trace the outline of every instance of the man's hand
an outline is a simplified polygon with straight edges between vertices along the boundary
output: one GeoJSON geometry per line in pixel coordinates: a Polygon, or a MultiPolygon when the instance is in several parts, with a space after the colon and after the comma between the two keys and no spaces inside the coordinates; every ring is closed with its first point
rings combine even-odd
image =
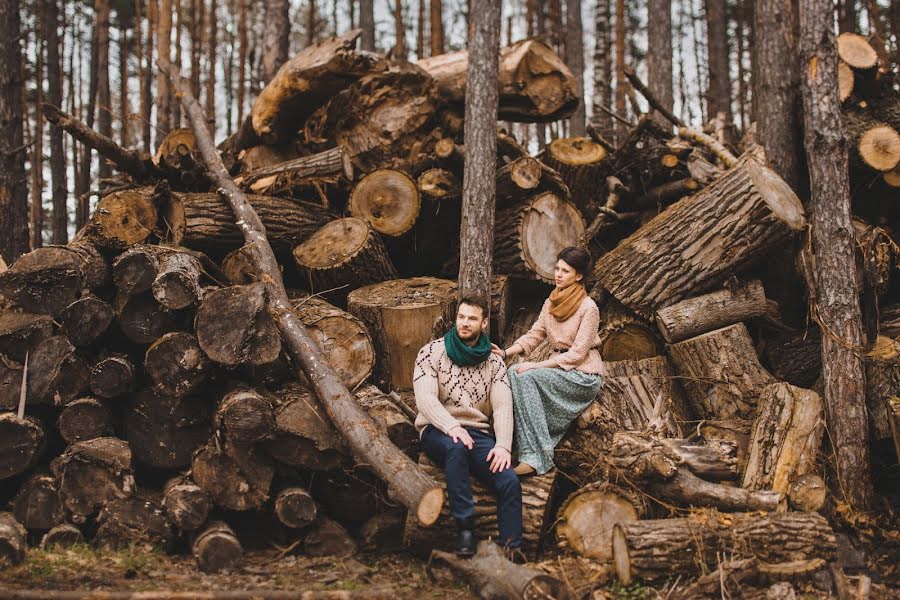
{"type": "Polygon", "coordinates": [[[488,454],[485,461],[491,461],[490,470],[493,473],[501,472],[510,467],[511,465],[511,456],[509,451],[504,448],[495,445],[488,454]]]}
{"type": "Polygon", "coordinates": [[[523,362],[510,367],[520,374],[533,369],[540,368],[538,363],[532,362],[523,362]]]}
{"type": "Polygon", "coordinates": [[[455,426],[448,431],[448,434],[452,439],[454,443],[462,442],[465,447],[470,450],[474,447],[474,442],[469,433],[461,426],[455,426]]]}

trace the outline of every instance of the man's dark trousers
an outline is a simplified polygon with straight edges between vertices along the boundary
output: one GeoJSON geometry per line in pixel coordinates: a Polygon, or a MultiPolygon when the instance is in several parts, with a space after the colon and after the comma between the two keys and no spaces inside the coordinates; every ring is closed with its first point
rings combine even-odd
{"type": "Polygon", "coordinates": [[[487,433],[476,429],[465,428],[475,443],[470,451],[461,441],[454,443],[452,438],[430,424],[424,429],[421,440],[423,450],[429,458],[444,469],[451,514],[459,523],[471,523],[474,516],[473,495],[470,480],[470,472],[497,494],[499,539],[500,545],[512,548],[520,546],[522,541],[522,512],[521,489],[518,477],[511,467],[495,474],[490,471],[490,462],[485,459],[496,443],[495,438],[487,433]]]}

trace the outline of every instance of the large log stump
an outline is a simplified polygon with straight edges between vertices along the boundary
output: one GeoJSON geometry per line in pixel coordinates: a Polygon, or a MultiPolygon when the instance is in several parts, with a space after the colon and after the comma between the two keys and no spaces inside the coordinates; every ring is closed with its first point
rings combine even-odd
{"type": "Polygon", "coordinates": [[[415,223],[419,213],[421,200],[415,182],[404,172],[393,169],[378,169],[362,178],[355,186],[350,196],[348,207],[352,215],[368,223],[377,232],[387,236],[397,237],[409,231],[415,223]]]}
{"type": "Polygon", "coordinates": [[[137,495],[132,497],[114,499],[104,505],[99,512],[97,518],[98,527],[93,541],[102,548],[123,549],[135,544],[150,544],[171,552],[174,546],[175,536],[172,527],[158,500],[148,495],[137,495]]]}
{"type": "Polygon", "coordinates": [[[260,508],[267,501],[273,476],[272,466],[261,451],[252,446],[244,446],[233,443],[227,439],[223,442],[213,439],[195,453],[192,464],[192,476],[196,484],[207,493],[215,504],[225,509],[241,511],[260,508]]]}
{"type": "Polygon", "coordinates": [[[611,297],[602,307],[600,324],[598,332],[600,339],[599,351],[605,361],[635,361],[652,358],[661,355],[665,349],[658,332],[651,322],[637,315],[611,297]]]}
{"type": "Polygon", "coordinates": [[[673,305],[662,308],[656,312],[656,322],[667,343],[674,343],[765,314],[767,306],[764,290],[759,280],[753,280],[736,287],[730,287],[723,290],[684,300],[673,305]]]}
{"type": "Polygon", "coordinates": [[[597,261],[593,273],[594,278],[619,301],[647,318],[651,318],[655,310],[711,288],[727,277],[802,230],[806,224],[801,203],[789,186],[774,172],[751,161],[744,161],[732,168],[703,190],[672,205],[597,261]]]}
{"type": "Polygon", "coordinates": [[[199,260],[188,252],[170,247],[146,245],[135,245],[115,259],[113,267],[114,280],[119,294],[131,294],[152,291],[154,297],[163,306],[171,310],[176,310],[188,307],[198,301],[201,295],[200,279],[203,268],[199,260]]]}
{"type": "Polygon", "coordinates": [[[114,303],[117,324],[122,332],[130,341],[140,345],[149,345],[166,333],[180,328],[186,316],[181,312],[170,310],[159,303],[150,292],[139,293],[139,294],[124,296],[119,295],[114,303]]]}
{"type": "Polygon", "coordinates": [[[890,418],[888,411],[887,400],[900,394],[900,343],[879,336],[873,349],[867,353],[865,362],[866,380],[866,401],[869,417],[869,435],[872,441],[891,439],[890,418]]]}
{"type": "Polygon", "coordinates": [[[795,387],[787,383],[779,382],[766,386],[759,395],[759,413],[754,424],[747,465],[743,478],[742,486],[751,489],[763,490],[767,489],[788,494],[790,483],[797,477],[814,471],[824,431],[824,409],[821,397],[813,391],[795,387]]]}
{"type": "Polygon", "coordinates": [[[619,579],[627,586],[634,580],[654,580],[679,574],[684,576],[714,569],[721,554],[738,558],[753,557],[765,562],[775,563],[816,558],[835,560],[836,544],[834,534],[828,522],[818,513],[788,513],[719,515],[719,513],[696,513],[686,518],[636,521],[615,526],[613,534],[613,562],[619,579]]]}
{"type": "Polygon", "coordinates": [[[51,468],[58,482],[60,495],[66,508],[76,519],[81,520],[93,514],[107,502],[117,498],[127,498],[133,494],[135,487],[132,472],[132,453],[127,442],[116,438],[105,437],[75,443],[67,448],[65,452],[51,463],[51,468]]]}
{"type": "Polygon", "coordinates": [[[112,306],[103,300],[91,294],[86,294],[67,306],[60,312],[58,320],[68,338],[77,347],[82,348],[88,346],[105,333],[115,316],[112,306]]]}
{"type": "Polygon", "coordinates": [[[880,172],[891,172],[900,162],[900,135],[894,127],[890,124],[878,121],[869,111],[857,110],[849,110],[842,112],[841,116],[847,138],[850,142],[851,150],[849,154],[851,164],[880,172]]]}
{"type": "Polygon", "coordinates": [[[7,561],[12,564],[17,564],[23,561],[25,557],[27,549],[27,530],[19,523],[18,523],[12,513],[6,512],[0,513],[0,559],[7,561]]]}
{"type": "MultiPolygon", "coordinates": [[[[31,404],[47,404],[62,405],[74,399],[89,385],[89,371],[85,362],[65,336],[57,335],[42,340],[28,357],[26,391],[26,403],[31,404]]],[[[7,362],[1,365],[6,372],[0,398],[0,407],[12,410],[18,405],[24,365],[7,362]]]]}
{"type": "Polygon", "coordinates": [[[609,162],[604,160],[608,154],[604,148],[587,137],[573,137],[571,138],[557,138],[548,145],[542,157],[543,161],[551,168],[558,172],[570,191],[572,201],[584,215],[592,218],[605,200],[600,198],[601,191],[605,189],[605,179],[609,162]]]}
{"type": "Polygon", "coordinates": [[[212,431],[212,408],[206,400],[201,398],[182,398],[159,394],[152,390],[142,390],[131,397],[125,416],[125,433],[135,459],[145,465],[160,468],[182,468],[190,465],[192,455],[209,437],[212,431]]]}
{"type": "Polygon", "coordinates": [[[274,434],[275,424],[272,405],[269,399],[252,389],[239,388],[226,394],[221,400],[215,415],[215,421],[216,429],[223,433],[224,437],[239,445],[246,445],[268,439],[274,434]]]}
{"type": "Polygon", "coordinates": [[[60,436],[68,445],[81,441],[107,436],[113,433],[112,421],[109,412],[101,402],[92,398],[80,398],[67,404],[60,413],[57,424],[60,436]]]}
{"type": "Polygon", "coordinates": [[[634,521],[642,518],[647,511],[647,502],[639,492],[604,481],[599,481],[583,487],[572,494],[560,508],[555,525],[558,544],[561,549],[571,549],[580,555],[605,561],[612,559],[612,528],[619,523],[634,521]]]}
{"type": "Polygon", "coordinates": [[[209,496],[187,476],[179,476],[170,480],[164,485],[162,507],[171,523],[180,531],[193,531],[199,529],[207,520],[211,507],[209,496]]]}
{"type": "MultiPolygon", "coordinates": [[[[532,560],[543,550],[544,538],[551,525],[551,502],[556,476],[556,469],[543,475],[521,478],[522,498],[523,542],[521,549],[532,560]]],[[[440,549],[447,550],[453,548],[455,523],[449,512],[449,506],[445,505],[437,522],[431,527],[423,527],[412,513],[407,517],[404,539],[413,552],[425,555],[431,550],[440,549]]],[[[491,538],[498,539],[496,494],[472,477],[473,498],[475,506],[475,536],[480,540],[491,538]]],[[[443,471],[434,465],[423,453],[419,459],[419,466],[446,489],[443,471]]]]}
{"type": "MultiPolygon", "coordinates": [[[[578,103],[574,76],[555,51],[540,41],[531,38],[500,50],[498,73],[499,103],[498,119],[503,120],[527,122],[550,122],[571,115],[578,103]]],[[[417,63],[434,78],[442,101],[459,106],[464,104],[466,88],[468,61],[468,52],[464,50],[423,59],[417,63]]]]}
{"type": "Polygon", "coordinates": [[[744,324],[740,323],[668,346],[668,353],[679,375],[696,416],[705,419],[753,418],[758,396],[765,386],[776,381],[760,364],[752,341],[744,324]]]}
{"type": "Polygon", "coordinates": [[[48,474],[35,474],[23,483],[12,502],[12,511],[17,521],[30,530],[47,531],[64,522],[65,518],[65,513],[59,493],[56,480],[48,474]]]}
{"type": "Polygon", "coordinates": [[[320,293],[330,291],[338,298],[344,298],[352,289],[398,277],[397,273],[378,234],[362,219],[351,217],[330,222],[315,233],[305,242],[293,249],[294,260],[309,279],[311,291],[320,293]]]}
{"type": "Polygon", "coordinates": [[[24,472],[32,466],[39,457],[44,445],[45,433],[43,428],[38,420],[30,416],[20,417],[15,413],[1,413],[0,418],[0,480],[14,476],[24,472]]]}
{"type": "Polygon", "coordinates": [[[131,391],[134,380],[134,367],[127,356],[119,354],[114,354],[101,359],[90,369],[90,389],[96,396],[107,399],[114,398],[131,391]]]}
{"type": "Polygon", "coordinates": [[[299,529],[304,527],[315,521],[317,513],[317,506],[309,492],[301,487],[289,487],[280,491],[276,497],[274,504],[274,512],[280,522],[288,527],[299,529]]]}
{"type": "Polygon", "coordinates": [[[367,326],[377,351],[374,380],[380,388],[388,390],[411,388],[415,359],[422,346],[446,332],[454,322],[457,288],[455,282],[427,277],[388,281],[354,290],[348,297],[348,311],[361,319],[367,326]]]}
{"type": "Polygon", "coordinates": [[[196,536],[192,544],[192,553],[196,560],[200,571],[207,573],[215,573],[237,569],[241,564],[243,556],[243,548],[233,530],[224,521],[213,521],[205,529],[196,536]]]}
{"type": "Polygon", "coordinates": [[[151,186],[115,192],[102,198],[98,203],[94,214],[86,229],[87,237],[99,247],[115,251],[121,251],[135,244],[141,243],[148,239],[158,227],[159,208],[163,195],[151,186]]]}
{"type": "Polygon", "coordinates": [[[311,529],[304,537],[303,544],[304,552],[307,556],[316,557],[325,556],[346,557],[354,555],[358,549],[355,541],[341,524],[320,514],[311,529]]]}
{"type": "Polygon", "coordinates": [[[20,363],[24,362],[26,352],[33,352],[42,341],[52,336],[54,331],[54,321],[52,317],[9,309],[5,309],[0,314],[0,353],[9,359],[20,363]]]}
{"type": "Polygon", "coordinates": [[[195,327],[198,342],[201,349],[212,361],[229,366],[244,365],[260,366],[276,361],[281,351],[281,342],[276,325],[269,314],[267,306],[269,300],[265,283],[254,283],[248,285],[223,288],[206,295],[197,313],[195,327]]]}
{"type": "Polygon", "coordinates": [[[551,192],[540,192],[523,203],[498,211],[496,215],[494,235],[494,271],[526,279],[538,279],[547,283],[553,283],[558,253],[565,247],[582,245],[584,241],[585,224],[581,215],[573,204],[551,192]]]}
{"type": "Polygon", "coordinates": [[[185,332],[170,332],[155,341],[146,351],[144,361],[145,370],[157,391],[164,395],[179,397],[187,396],[200,389],[212,369],[212,364],[201,349],[195,336],[185,332]]]}

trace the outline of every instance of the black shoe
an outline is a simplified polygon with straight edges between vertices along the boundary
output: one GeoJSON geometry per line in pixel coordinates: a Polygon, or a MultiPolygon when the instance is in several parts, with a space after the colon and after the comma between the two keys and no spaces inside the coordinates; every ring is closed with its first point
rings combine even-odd
{"type": "Polygon", "coordinates": [[[474,519],[467,519],[458,522],[458,531],[457,538],[456,555],[462,557],[470,557],[474,555],[476,551],[476,542],[474,532],[474,519]]]}

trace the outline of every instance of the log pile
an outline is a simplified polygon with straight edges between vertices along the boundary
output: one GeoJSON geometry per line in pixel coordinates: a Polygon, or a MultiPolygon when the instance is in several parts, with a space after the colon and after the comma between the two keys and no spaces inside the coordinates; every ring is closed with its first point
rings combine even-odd
{"type": "MultiPolygon", "coordinates": [[[[606,362],[605,386],[556,449],[556,471],[523,480],[526,556],[570,551],[613,564],[622,581],[694,575],[713,569],[717,551],[772,571],[787,561],[833,559],[835,542],[829,524],[816,514],[828,501],[822,481],[823,407],[817,392],[819,332],[782,317],[761,264],[795,243],[806,224],[801,201],[750,143],[742,154],[707,131],[679,127],[676,134],[644,114],[616,146],[599,136],[557,139],[534,157],[508,130],[497,129],[497,195],[491,314],[491,338],[507,347],[530,326],[549,290],[559,249],[587,244],[595,258],[591,294],[601,308],[601,352],[606,362]],[[797,537],[790,552],[776,542],[797,537]]],[[[15,559],[25,543],[85,538],[113,547],[139,534],[172,550],[193,554],[203,572],[237,568],[256,531],[311,555],[349,555],[359,550],[434,549],[453,541],[446,505],[431,528],[401,508],[372,465],[354,463],[352,451],[317,396],[315,377],[302,377],[270,310],[274,302],[267,276],[191,136],[178,129],[166,139],[153,159],[103,149],[122,173],[123,185],[101,196],[91,221],[68,245],[36,249],[0,272],[0,408],[0,471],[18,526],[0,532],[15,559]]],[[[353,32],[308,48],[286,63],[257,99],[243,127],[220,146],[222,158],[261,219],[287,285],[290,308],[373,425],[438,482],[442,473],[419,455],[411,381],[417,349],[449,328],[455,315],[463,164],[462,105],[467,54],[460,52],[409,63],[355,50],[353,32]]],[[[877,437],[900,445],[897,373],[897,292],[889,280],[897,257],[891,226],[896,215],[869,205],[859,232],[860,295],[874,302],[875,334],[888,341],[868,359],[870,408],[877,437]]],[[[574,78],[553,50],[533,39],[501,50],[500,117],[513,122],[554,122],[575,110],[574,78]]],[[[897,97],[865,67],[845,59],[856,82],[847,100],[848,124],[867,103],[886,122],[897,97]]],[[[496,536],[495,504],[489,490],[475,487],[480,539],[496,536]]],[[[862,150],[853,176],[876,170],[862,150]]],[[[457,572],[470,572],[441,553],[434,555],[457,572]]],[[[525,360],[540,360],[551,350],[544,344],[525,360]]],[[[535,574],[510,570],[530,587],[535,574]]],[[[73,136],[88,135],[67,117],[73,136]]]]}

